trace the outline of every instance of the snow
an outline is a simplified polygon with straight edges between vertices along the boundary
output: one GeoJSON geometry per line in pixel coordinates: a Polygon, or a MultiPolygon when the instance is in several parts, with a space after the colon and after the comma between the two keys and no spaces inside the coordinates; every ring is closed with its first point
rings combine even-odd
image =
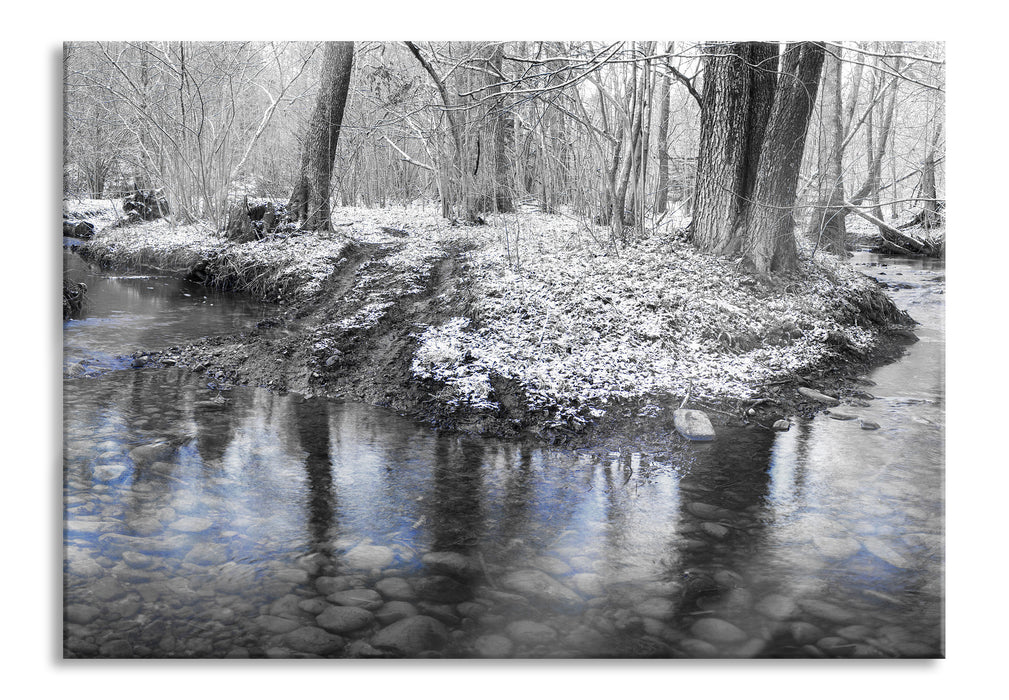
{"type": "Polygon", "coordinates": [[[205,225],[174,226],[164,221],[101,231],[91,245],[124,254],[225,256],[234,267],[252,271],[286,298],[313,295],[344,260],[351,242],[380,244],[388,255],[360,268],[354,294],[394,272],[394,283],[365,298],[355,315],[331,323],[335,333],[374,326],[399,296],[423,291],[433,263],[445,256],[448,245],[466,248],[465,277],[458,283],[473,298],[465,316],[457,316],[440,325],[419,328],[412,370],[415,376],[444,384],[442,399],[451,405],[494,409],[493,375],[512,379],[525,390],[531,410],[548,412],[557,425],[578,425],[602,414],[612,402],[666,395],[725,400],[752,398],[760,384],[819,363],[833,353],[827,337],[841,332],[854,347],[867,350],[876,338],[871,330],[837,322],[847,295],[870,288],[872,282],[839,259],[817,250],[815,263],[809,260],[811,246],[802,244],[802,273],[771,288],[739,270],[739,261],[702,255],[669,226],[614,253],[607,230],[572,217],[530,212],[492,216],[486,226],[452,226],[434,208],[417,206],[385,209],[339,208],[334,211],[334,234],[307,234],[235,244],[205,225]],[[409,231],[407,238],[390,235],[383,227],[409,231]]]}

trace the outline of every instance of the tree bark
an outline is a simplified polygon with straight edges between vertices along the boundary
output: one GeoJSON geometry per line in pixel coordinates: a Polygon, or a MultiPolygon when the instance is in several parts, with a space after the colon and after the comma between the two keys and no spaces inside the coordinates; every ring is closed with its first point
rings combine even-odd
{"type": "Polygon", "coordinates": [[[327,42],[325,47],[321,82],[314,112],[309,125],[303,151],[300,172],[291,197],[289,208],[290,213],[303,223],[303,229],[331,231],[330,189],[334,160],[348,94],[353,64],[354,42],[327,42]]]}
{"type": "Polygon", "coordinates": [[[842,162],[844,134],[843,130],[840,46],[824,58],[822,117],[827,124],[829,135],[829,143],[823,168],[818,205],[814,211],[811,219],[810,234],[826,249],[836,254],[844,254],[846,250],[846,230],[845,223],[843,166],[842,162]]]}
{"type": "Polygon", "coordinates": [[[793,210],[796,199],[796,190],[809,122],[815,102],[824,55],[824,45],[820,42],[799,42],[787,44],[780,75],[760,154],[758,169],[759,175],[753,191],[753,200],[747,210],[746,231],[747,238],[745,255],[761,275],[793,269],[797,263],[793,210]]]}
{"type": "MultiPolygon", "coordinates": [[[[659,85],[658,104],[659,102],[658,133],[657,137],[658,175],[654,206],[656,215],[661,215],[667,211],[669,183],[669,158],[668,141],[671,83],[671,78],[668,72],[663,72],[659,85]]],[[[672,41],[666,51],[672,53],[673,47],[672,41]]]]}
{"type": "Polygon", "coordinates": [[[716,255],[737,254],[742,248],[742,227],[758,174],[758,162],[776,90],[777,44],[766,42],[709,45],[706,49],[700,133],[692,236],[700,249],[716,255]]]}

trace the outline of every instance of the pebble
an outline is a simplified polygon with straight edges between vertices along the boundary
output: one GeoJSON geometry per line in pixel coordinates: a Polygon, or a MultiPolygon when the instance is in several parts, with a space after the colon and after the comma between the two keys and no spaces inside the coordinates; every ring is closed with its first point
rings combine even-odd
{"type": "Polygon", "coordinates": [[[776,620],[784,620],[795,615],[798,610],[798,606],[794,601],[787,597],[779,594],[771,594],[759,600],[755,607],[758,612],[771,619],[776,620]]]}
{"type": "Polygon", "coordinates": [[[744,631],[729,622],[715,618],[704,618],[695,623],[690,627],[691,634],[700,639],[716,645],[741,643],[749,637],[744,631]]]}
{"type": "Polygon", "coordinates": [[[378,649],[386,649],[405,656],[416,656],[424,652],[441,650],[447,642],[448,634],[444,625],[433,618],[421,615],[417,615],[400,620],[379,631],[371,640],[371,645],[378,649]]]}
{"type": "Polygon", "coordinates": [[[577,612],[584,608],[584,601],[579,594],[555,580],[547,574],[539,570],[529,569],[510,572],[501,578],[500,583],[504,588],[520,594],[540,604],[570,612],[577,612]]]}
{"type": "Polygon", "coordinates": [[[382,546],[360,544],[349,551],[343,557],[344,563],[351,568],[365,570],[379,569],[389,566],[395,559],[395,554],[391,548],[382,546]]]}
{"type": "Polygon", "coordinates": [[[379,623],[386,626],[403,619],[414,616],[419,614],[417,608],[409,602],[401,601],[390,601],[376,610],[374,614],[379,623]]]}
{"type": "Polygon", "coordinates": [[[375,588],[386,600],[394,600],[411,601],[416,599],[417,595],[410,583],[405,579],[397,577],[391,577],[382,579],[375,583],[375,588]]]}
{"type": "Polygon", "coordinates": [[[207,518],[197,517],[184,517],[171,523],[171,528],[181,532],[194,533],[202,533],[208,530],[213,525],[213,521],[207,518]]]}
{"type": "Polygon", "coordinates": [[[341,650],[346,644],[346,640],[317,627],[305,626],[284,634],[281,638],[283,645],[295,651],[324,656],[333,654],[341,650]]]}
{"type": "Polygon", "coordinates": [[[84,604],[70,604],[65,607],[64,612],[64,621],[76,624],[84,625],[88,624],[98,618],[100,614],[100,610],[96,607],[84,604]]]}
{"type": "Polygon", "coordinates": [[[365,589],[352,589],[344,591],[339,591],[327,596],[327,600],[338,605],[360,607],[370,611],[376,610],[384,605],[384,600],[380,594],[370,589],[365,589]]]}
{"type": "Polygon", "coordinates": [[[375,615],[363,608],[346,606],[334,606],[329,607],[316,617],[317,624],[326,631],[337,633],[346,633],[370,626],[375,620],[375,615]]]}

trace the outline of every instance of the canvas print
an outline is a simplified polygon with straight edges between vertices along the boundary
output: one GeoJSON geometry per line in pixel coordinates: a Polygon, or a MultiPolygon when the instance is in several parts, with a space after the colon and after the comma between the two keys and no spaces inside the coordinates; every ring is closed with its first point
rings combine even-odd
{"type": "Polygon", "coordinates": [[[698,659],[903,659],[944,657],[945,48],[935,41],[87,41],[63,44],[63,657],[70,659],[698,659]]]}

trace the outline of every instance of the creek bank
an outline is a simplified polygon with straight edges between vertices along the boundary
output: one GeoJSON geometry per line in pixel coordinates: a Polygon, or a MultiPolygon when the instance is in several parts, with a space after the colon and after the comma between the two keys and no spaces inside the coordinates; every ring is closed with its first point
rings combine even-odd
{"type": "Polygon", "coordinates": [[[192,277],[209,286],[241,290],[277,303],[277,315],[240,334],[205,338],[186,346],[144,349],[133,354],[134,367],[180,366],[204,373],[220,388],[241,384],[377,404],[443,429],[509,437],[527,434],[554,443],[670,437],[674,410],[689,396],[689,408],[706,409],[716,426],[745,424],[767,429],[788,416],[810,416],[827,406],[796,391],[803,386],[856,406],[867,395],[857,376],[874,365],[895,358],[913,338],[911,318],[897,309],[879,284],[829,256],[804,261],[798,273],[768,282],[739,269],[735,261],[701,255],[688,243],[665,231],[614,254],[598,244],[606,235],[584,236],[583,225],[557,216],[523,213],[478,227],[453,227],[426,209],[341,210],[336,234],[288,233],[237,243],[203,226],[170,226],[166,221],[106,228],[81,247],[81,254],[106,266],[146,265],[192,277]]]}

